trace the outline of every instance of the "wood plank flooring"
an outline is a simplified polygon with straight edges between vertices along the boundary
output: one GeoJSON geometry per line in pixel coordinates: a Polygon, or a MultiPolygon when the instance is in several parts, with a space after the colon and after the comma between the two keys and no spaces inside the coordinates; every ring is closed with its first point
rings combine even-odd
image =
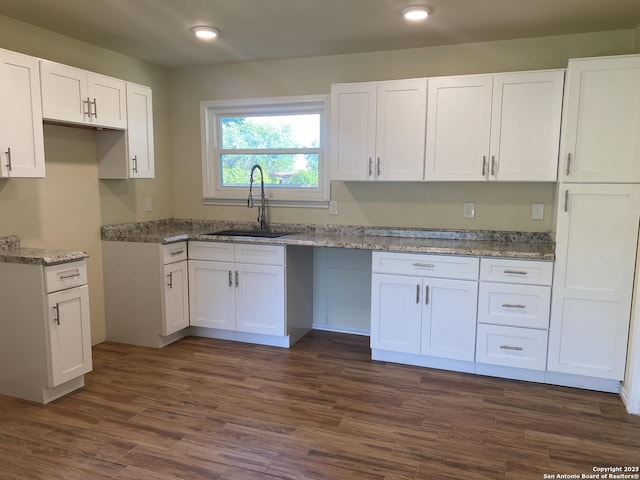
{"type": "Polygon", "coordinates": [[[86,388],[45,406],[0,395],[0,479],[87,480],[264,479],[389,480],[464,479],[543,479],[545,474],[591,474],[594,466],[640,465],[640,417],[627,415],[619,396],[608,394],[370,361],[369,338],[314,331],[289,350],[191,337],[159,350],[104,342],[94,348],[94,371],[86,377],[86,388]]]}

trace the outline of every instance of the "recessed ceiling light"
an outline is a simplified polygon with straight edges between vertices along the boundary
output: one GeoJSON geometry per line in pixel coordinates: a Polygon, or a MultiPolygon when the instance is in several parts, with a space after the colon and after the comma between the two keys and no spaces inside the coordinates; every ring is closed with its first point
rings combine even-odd
{"type": "Polygon", "coordinates": [[[213,40],[218,36],[220,32],[216,29],[212,27],[208,26],[195,26],[190,29],[196,36],[198,38],[202,40],[213,40]]]}
{"type": "Polygon", "coordinates": [[[427,7],[423,6],[411,6],[402,10],[402,13],[405,19],[412,21],[419,21],[424,20],[429,17],[430,11],[427,7]]]}

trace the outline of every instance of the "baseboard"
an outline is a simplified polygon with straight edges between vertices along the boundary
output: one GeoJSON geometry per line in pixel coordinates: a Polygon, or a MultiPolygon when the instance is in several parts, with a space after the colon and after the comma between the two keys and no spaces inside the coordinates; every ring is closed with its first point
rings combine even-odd
{"type": "Polygon", "coordinates": [[[353,335],[370,336],[370,331],[368,330],[342,326],[331,325],[319,323],[312,323],[312,329],[315,330],[326,331],[338,333],[353,334],[353,335]]]}

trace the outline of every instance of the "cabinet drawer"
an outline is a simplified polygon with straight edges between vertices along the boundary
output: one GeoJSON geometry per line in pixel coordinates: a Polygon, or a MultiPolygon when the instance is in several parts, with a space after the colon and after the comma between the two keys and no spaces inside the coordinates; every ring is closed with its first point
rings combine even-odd
{"type": "Polygon", "coordinates": [[[235,246],[233,243],[215,242],[201,242],[193,241],[188,243],[188,257],[192,260],[204,260],[217,261],[234,262],[234,257],[235,246]]]}
{"type": "Polygon", "coordinates": [[[500,259],[496,258],[482,258],[480,265],[480,279],[484,281],[540,285],[551,285],[553,270],[553,262],[549,261],[527,260],[500,259]]]}
{"type": "Polygon", "coordinates": [[[187,246],[186,242],[179,242],[161,246],[162,258],[162,263],[165,264],[173,263],[187,259],[187,246]]]}
{"type": "Polygon", "coordinates": [[[450,278],[468,280],[478,280],[479,258],[462,256],[447,255],[413,254],[390,252],[373,252],[372,259],[372,272],[377,273],[385,273],[405,275],[418,275],[424,277],[450,278]]]}
{"type": "Polygon", "coordinates": [[[241,263],[245,263],[269,265],[285,265],[285,247],[281,245],[238,244],[237,244],[235,246],[235,261],[241,263]]]}
{"type": "Polygon", "coordinates": [[[478,311],[478,322],[491,324],[542,329],[547,329],[549,324],[551,287],[543,286],[508,284],[481,282],[479,290],[478,311]]]}
{"type": "Polygon", "coordinates": [[[477,332],[476,362],[489,364],[538,370],[546,370],[547,343],[547,332],[542,330],[479,324],[477,332]]]}
{"type": "Polygon", "coordinates": [[[65,289],[87,284],[87,275],[86,262],[83,260],[45,267],[45,274],[46,292],[49,293],[65,289]]]}

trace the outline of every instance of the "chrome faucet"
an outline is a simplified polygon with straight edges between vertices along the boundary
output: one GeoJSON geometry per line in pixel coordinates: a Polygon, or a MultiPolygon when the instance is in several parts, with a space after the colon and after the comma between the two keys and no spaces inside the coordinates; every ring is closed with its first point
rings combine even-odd
{"type": "Polygon", "coordinates": [[[247,204],[248,208],[253,208],[254,204],[253,201],[253,197],[252,188],[254,180],[254,171],[258,170],[260,174],[261,189],[260,194],[260,205],[258,208],[258,216],[257,221],[259,222],[261,231],[265,229],[266,225],[266,203],[264,185],[263,171],[259,164],[255,164],[251,169],[250,178],[250,186],[248,199],[247,204]]]}

